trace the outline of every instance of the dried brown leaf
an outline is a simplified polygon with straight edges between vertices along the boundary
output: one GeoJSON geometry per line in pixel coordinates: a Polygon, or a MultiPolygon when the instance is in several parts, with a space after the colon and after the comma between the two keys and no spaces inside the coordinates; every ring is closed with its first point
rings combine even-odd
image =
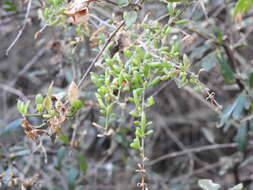
{"type": "Polygon", "coordinates": [[[37,31],[34,36],[34,39],[37,40],[41,33],[40,31],[37,31]]]}
{"type": "Polygon", "coordinates": [[[99,1],[97,0],[73,0],[68,6],[64,12],[67,15],[73,18],[73,22],[76,23],[86,23],[88,19],[89,15],[89,4],[90,2],[99,1]]]}
{"type": "Polygon", "coordinates": [[[52,90],[54,82],[52,81],[48,89],[47,97],[48,96],[50,99],[52,95],[52,90]]]}
{"type": "Polygon", "coordinates": [[[34,127],[30,124],[28,120],[22,120],[22,126],[24,129],[24,131],[27,137],[32,139],[33,140],[37,140],[39,136],[43,134],[47,134],[47,131],[45,130],[38,129],[34,129],[34,127]]]}
{"type": "Polygon", "coordinates": [[[67,15],[72,17],[74,23],[79,23],[83,22],[83,23],[87,22],[88,16],[88,2],[85,0],[74,0],[74,1],[70,3],[68,7],[66,9],[64,13],[67,15]]]}
{"type": "Polygon", "coordinates": [[[78,88],[78,87],[74,81],[72,81],[68,89],[67,95],[68,99],[70,102],[71,103],[76,100],[78,100],[80,93],[79,89],[78,88]]]}
{"type": "Polygon", "coordinates": [[[43,107],[47,109],[48,111],[51,110],[52,106],[52,101],[50,97],[48,96],[47,95],[43,102],[43,107]]]}

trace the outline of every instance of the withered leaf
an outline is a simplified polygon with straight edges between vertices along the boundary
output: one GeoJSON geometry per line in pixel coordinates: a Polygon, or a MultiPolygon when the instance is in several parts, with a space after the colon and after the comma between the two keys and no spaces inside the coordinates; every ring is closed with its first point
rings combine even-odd
{"type": "Polygon", "coordinates": [[[73,0],[66,9],[64,13],[67,15],[72,17],[74,23],[86,23],[88,18],[88,14],[89,10],[88,9],[88,5],[89,1],[85,0],[73,0]]]}
{"type": "Polygon", "coordinates": [[[52,81],[48,89],[48,91],[47,96],[51,99],[52,94],[52,90],[54,82],[52,81]]]}
{"type": "Polygon", "coordinates": [[[58,100],[56,103],[56,108],[55,110],[58,114],[53,117],[52,117],[49,119],[47,121],[48,126],[50,127],[53,134],[58,132],[60,130],[61,126],[61,125],[66,119],[66,115],[68,111],[67,107],[60,101],[58,100]]]}
{"type": "Polygon", "coordinates": [[[75,101],[76,100],[78,100],[80,93],[79,89],[78,88],[78,87],[74,81],[72,81],[68,89],[67,95],[68,99],[70,102],[71,103],[75,101]]]}
{"type": "Polygon", "coordinates": [[[37,140],[38,137],[43,134],[48,134],[46,130],[38,129],[34,129],[34,128],[29,122],[29,121],[24,119],[23,121],[22,119],[22,126],[24,129],[24,131],[27,137],[32,139],[33,140],[37,140]]]}
{"type": "Polygon", "coordinates": [[[47,111],[51,110],[52,106],[52,101],[50,97],[48,96],[47,95],[43,102],[43,108],[44,106],[47,110],[47,111]]]}
{"type": "Polygon", "coordinates": [[[69,5],[64,12],[67,15],[72,17],[75,24],[76,23],[86,23],[88,19],[89,15],[89,4],[90,2],[99,1],[97,0],[73,0],[69,5]]]}
{"type": "Polygon", "coordinates": [[[52,106],[52,102],[53,104],[52,99],[52,90],[54,82],[51,82],[51,83],[48,89],[47,95],[44,100],[43,103],[43,107],[47,109],[47,111],[51,110],[52,106]]]}

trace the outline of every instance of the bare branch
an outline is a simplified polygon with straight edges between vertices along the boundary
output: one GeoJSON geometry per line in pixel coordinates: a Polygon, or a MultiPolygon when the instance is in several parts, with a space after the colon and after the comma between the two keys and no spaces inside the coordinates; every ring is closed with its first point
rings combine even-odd
{"type": "Polygon", "coordinates": [[[15,45],[23,33],[27,23],[31,8],[32,0],[29,0],[27,7],[26,13],[23,24],[22,28],[20,29],[17,35],[13,41],[7,49],[5,55],[8,56],[10,51],[11,51],[11,50],[15,45]]]}
{"type": "Polygon", "coordinates": [[[216,144],[203,146],[195,148],[187,149],[182,151],[170,153],[164,155],[155,159],[149,163],[150,166],[155,164],[163,160],[175,157],[180,156],[191,153],[196,153],[209,150],[218,149],[231,148],[235,148],[239,145],[236,143],[230,143],[228,144],[216,144]]]}
{"type": "Polygon", "coordinates": [[[97,55],[86,71],[81,79],[78,84],[78,87],[80,87],[95,64],[99,59],[105,50],[112,40],[113,38],[122,27],[124,26],[125,22],[126,21],[122,21],[121,23],[116,29],[110,36],[107,40],[105,44],[98,54],[97,55]]]}

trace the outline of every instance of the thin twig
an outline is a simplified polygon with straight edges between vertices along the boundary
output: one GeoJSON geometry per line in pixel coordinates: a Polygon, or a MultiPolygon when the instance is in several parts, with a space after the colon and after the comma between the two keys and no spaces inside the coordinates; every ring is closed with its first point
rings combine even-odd
{"type": "Polygon", "coordinates": [[[97,16],[95,14],[91,14],[89,15],[95,19],[101,23],[99,24],[103,24],[105,26],[115,29],[116,27],[110,24],[109,24],[105,21],[101,19],[97,16]]]}
{"type": "Polygon", "coordinates": [[[196,153],[209,150],[216,149],[233,148],[235,148],[239,145],[236,143],[231,143],[227,144],[217,144],[202,146],[201,147],[193,148],[177,152],[169,153],[155,159],[149,163],[150,166],[155,164],[163,160],[175,157],[180,156],[191,153],[196,153]]]}
{"type": "Polygon", "coordinates": [[[105,50],[112,40],[113,38],[122,27],[124,26],[125,22],[126,21],[122,21],[121,23],[116,29],[110,36],[107,40],[104,46],[103,47],[92,62],[79,82],[78,85],[78,87],[80,87],[88,75],[95,64],[99,59],[102,55],[105,50]]]}
{"type": "Polygon", "coordinates": [[[21,36],[24,31],[25,28],[27,23],[31,8],[32,0],[29,0],[27,7],[26,13],[23,24],[22,28],[20,29],[17,35],[13,41],[7,49],[5,55],[8,56],[10,51],[11,51],[11,50],[15,45],[21,36]]]}
{"type": "Polygon", "coordinates": [[[3,90],[18,96],[23,99],[26,100],[27,99],[25,95],[24,95],[22,91],[16,89],[8,85],[2,84],[0,84],[0,88],[3,89],[3,90]]]}
{"type": "Polygon", "coordinates": [[[110,0],[105,0],[106,2],[116,6],[118,6],[118,3],[116,3],[110,0]]]}
{"type": "Polygon", "coordinates": [[[42,57],[46,52],[48,48],[47,47],[43,47],[45,48],[40,49],[35,56],[33,56],[31,60],[18,72],[13,80],[7,85],[12,86],[16,83],[20,76],[24,75],[36,62],[37,64],[38,59],[42,57]]]}
{"type": "MultiPolygon", "coordinates": [[[[169,127],[164,127],[165,131],[170,138],[171,139],[173,140],[182,151],[187,150],[187,148],[174,133],[169,127]]],[[[190,153],[188,153],[189,161],[189,170],[187,175],[186,173],[184,180],[183,178],[182,182],[186,182],[186,181],[192,173],[194,169],[194,162],[193,155],[190,151],[190,153]]]]}
{"type": "Polygon", "coordinates": [[[167,83],[165,83],[157,90],[148,97],[150,97],[158,95],[161,91],[171,84],[173,81],[172,79],[169,80],[165,82],[167,83]]]}
{"type": "MultiPolygon", "coordinates": [[[[19,11],[12,12],[2,15],[1,15],[0,19],[3,20],[1,19],[9,18],[13,16],[16,16],[22,14],[22,15],[26,13],[28,11],[26,10],[21,10],[19,11]]],[[[31,9],[31,10],[35,10],[42,7],[38,6],[37,6],[32,8],[31,9]]]]}
{"type": "Polygon", "coordinates": [[[192,176],[203,173],[204,172],[215,169],[215,168],[220,167],[223,163],[219,161],[213,164],[210,164],[206,165],[203,167],[199,169],[194,170],[191,174],[192,175],[188,176],[188,174],[177,177],[170,179],[170,183],[177,183],[182,181],[186,176],[188,177],[192,176]]]}

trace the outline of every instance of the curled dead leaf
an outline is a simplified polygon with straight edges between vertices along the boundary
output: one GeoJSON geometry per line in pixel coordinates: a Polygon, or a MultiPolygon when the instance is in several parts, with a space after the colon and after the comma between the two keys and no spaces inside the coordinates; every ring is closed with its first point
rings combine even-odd
{"type": "Polygon", "coordinates": [[[40,35],[45,29],[48,25],[49,24],[45,24],[40,30],[35,33],[34,38],[35,40],[38,39],[40,35]]]}
{"type": "Polygon", "coordinates": [[[29,122],[29,121],[24,119],[23,121],[22,119],[22,126],[24,129],[24,131],[27,137],[32,139],[33,140],[37,140],[40,135],[44,134],[48,134],[46,130],[38,129],[34,129],[34,128],[29,122]]]}
{"type": "Polygon", "coordinates": [[[73,18],[73,22],[76,23],[86,23],[88,19],[89,15],[89,4],[90,2],[99,1],[97,0],[73,0],[68,6],[64,12],[67,15],[73,18]]]}
{"type": "Polygon", "coordinates": [[[56,115],[49,119],[48,120],[47,122],[49,127],[51,128],[53,134],[58,132],[60,130],[62,123],[66,120],[66,116],[68,111],[67,107],[59,100],[57,100],[55,105],[56,109],[54,110],[58,113],[56,115]]]}
{"type": "Polygon", "coordinates": [[[79,89],[78,88],[78,87],[74,81],[72,81],[68,89],[67,95],[68,99],[70,102],[71,103],[75,101],[76,100],[78,100],[80,93],[79,89]]]}
{"type": "Polygon", "coordinates": [[[38,40],[39,35],[40,37],[41,32],[39,31],[37,31],[34,36],[35,41],[37,38],[38,40]]]}

